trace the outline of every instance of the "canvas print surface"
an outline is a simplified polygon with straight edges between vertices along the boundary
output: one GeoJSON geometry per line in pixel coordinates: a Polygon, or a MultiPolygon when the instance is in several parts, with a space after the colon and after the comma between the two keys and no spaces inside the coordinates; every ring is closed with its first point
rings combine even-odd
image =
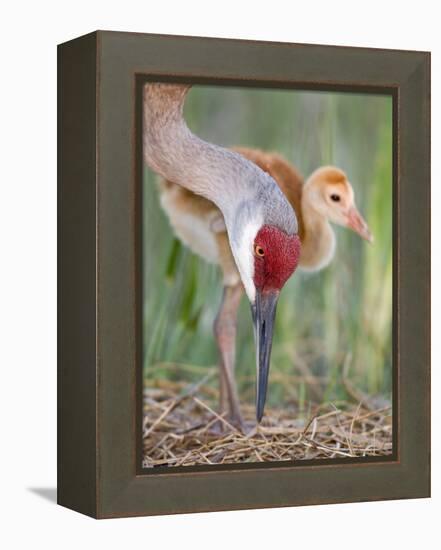
{"type": "Polygon", "coordinates": [[[148,83],[143,88],[142,283],[143,305],[143,468],[163,468],[350,458],[386,456],[393,452],[392,263],[393,116],[391,95],[383,95],[216,86],[148,83]]]}

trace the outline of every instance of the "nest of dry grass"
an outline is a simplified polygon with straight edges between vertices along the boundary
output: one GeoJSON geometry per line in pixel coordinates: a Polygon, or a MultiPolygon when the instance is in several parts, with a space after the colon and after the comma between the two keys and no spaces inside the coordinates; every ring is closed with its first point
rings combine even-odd
{"type": "Polygon", "coordinates": [[[147,468],[161,466],[191,466],[255,462],[383,456],[392,453],[392,415],[391,406],[373,406],[365,401],[357,403],[345,402],[311,405],[307,416],[291,405],[278,409],[267,407],[261,424],[257,426],[255,419],[255,406],[248,404],[241,406],[246,428],[241,430],[232,425],[225,416],[217,413],[217,392],[203,381],[190,387],[184,383],[157,380],[154,387],[145,387],[144,394],[143,444],[144,455],[143,466],[147,468]]]}

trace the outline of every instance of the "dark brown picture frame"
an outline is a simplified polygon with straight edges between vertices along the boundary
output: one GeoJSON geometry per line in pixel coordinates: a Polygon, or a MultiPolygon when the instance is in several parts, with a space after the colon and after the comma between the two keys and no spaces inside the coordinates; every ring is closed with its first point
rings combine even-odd
{"type": "Polygon", "coordinates": [[[97,31],[59,46],[58,64],[59,138],[59,166],[58,170],[59,218],[58,500],[59,504],[97,518],[423,497],[430,497],[430,54],[426,52],[382,50],[97,31]],[[394,106],[394,278],[394,372],[393,417],[394,451],[391,456],[361,459],[323,460],[229,466],[182,468],[160,472],[141,470],[141,401],[140,244],[142,156],[140,152],[140,88],[145,80],[391,94],[394,106]]]}

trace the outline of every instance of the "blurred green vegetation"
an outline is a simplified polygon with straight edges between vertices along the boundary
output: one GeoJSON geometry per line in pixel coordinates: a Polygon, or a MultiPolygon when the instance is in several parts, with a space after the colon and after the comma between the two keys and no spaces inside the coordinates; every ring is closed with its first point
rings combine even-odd
{"type": "MultiPolygon", "coordinates": [[[[320,165],[333,164],[345,170],[354,188],[357,204],[376,238],[372,246],[345,228],[335,227],[338,242],[335,258],[329,267],[316,274],[296,273],[285,286],[279,302],[273,346],[268,403],[275,406],[291,401],[306,409],[310,401],[347,399],[348,395],[342,382],[343,372],[353,386],[371,396],[382,396],[390,400],[392,380],[392,101],[389,96],[362,94],[197,86],[189,94],[185,110],[186,119],[191,129],[203,139],[225,146],[242,145],[277,151],[293,162],[305,177],[320,165]]],[[[165,215],[159,205],[155,174],[146,167],[143,187],[144,231],[144,369],[146,384],[157,378],[198,380],[204,375],[205,367],[217,364],[217,352],[212,333],[212,326],[221,298],[222,286],[219,270],[191,253],[175,239],[165,215]]],[[[248,301],[243,297],[239,314],[237,345],[237,373],[242,399],[252,402],[254,398],[255,363],[251,316],[248,301]]]]}

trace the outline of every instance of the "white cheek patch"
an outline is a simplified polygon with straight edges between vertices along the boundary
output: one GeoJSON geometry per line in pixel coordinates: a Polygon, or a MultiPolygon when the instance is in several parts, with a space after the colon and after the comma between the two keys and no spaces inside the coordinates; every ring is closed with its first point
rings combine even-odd
{"type": "Polygon", "coordinates": [[[250,301],[254,304],[256,291],[253,279],[254,275],[254,263],[253,246],[256,235],[262,224],[257,222],[250,222],[245,225],[239,239],[238,246],[234,248],[233,254],[247,295],[250,301]]]}

